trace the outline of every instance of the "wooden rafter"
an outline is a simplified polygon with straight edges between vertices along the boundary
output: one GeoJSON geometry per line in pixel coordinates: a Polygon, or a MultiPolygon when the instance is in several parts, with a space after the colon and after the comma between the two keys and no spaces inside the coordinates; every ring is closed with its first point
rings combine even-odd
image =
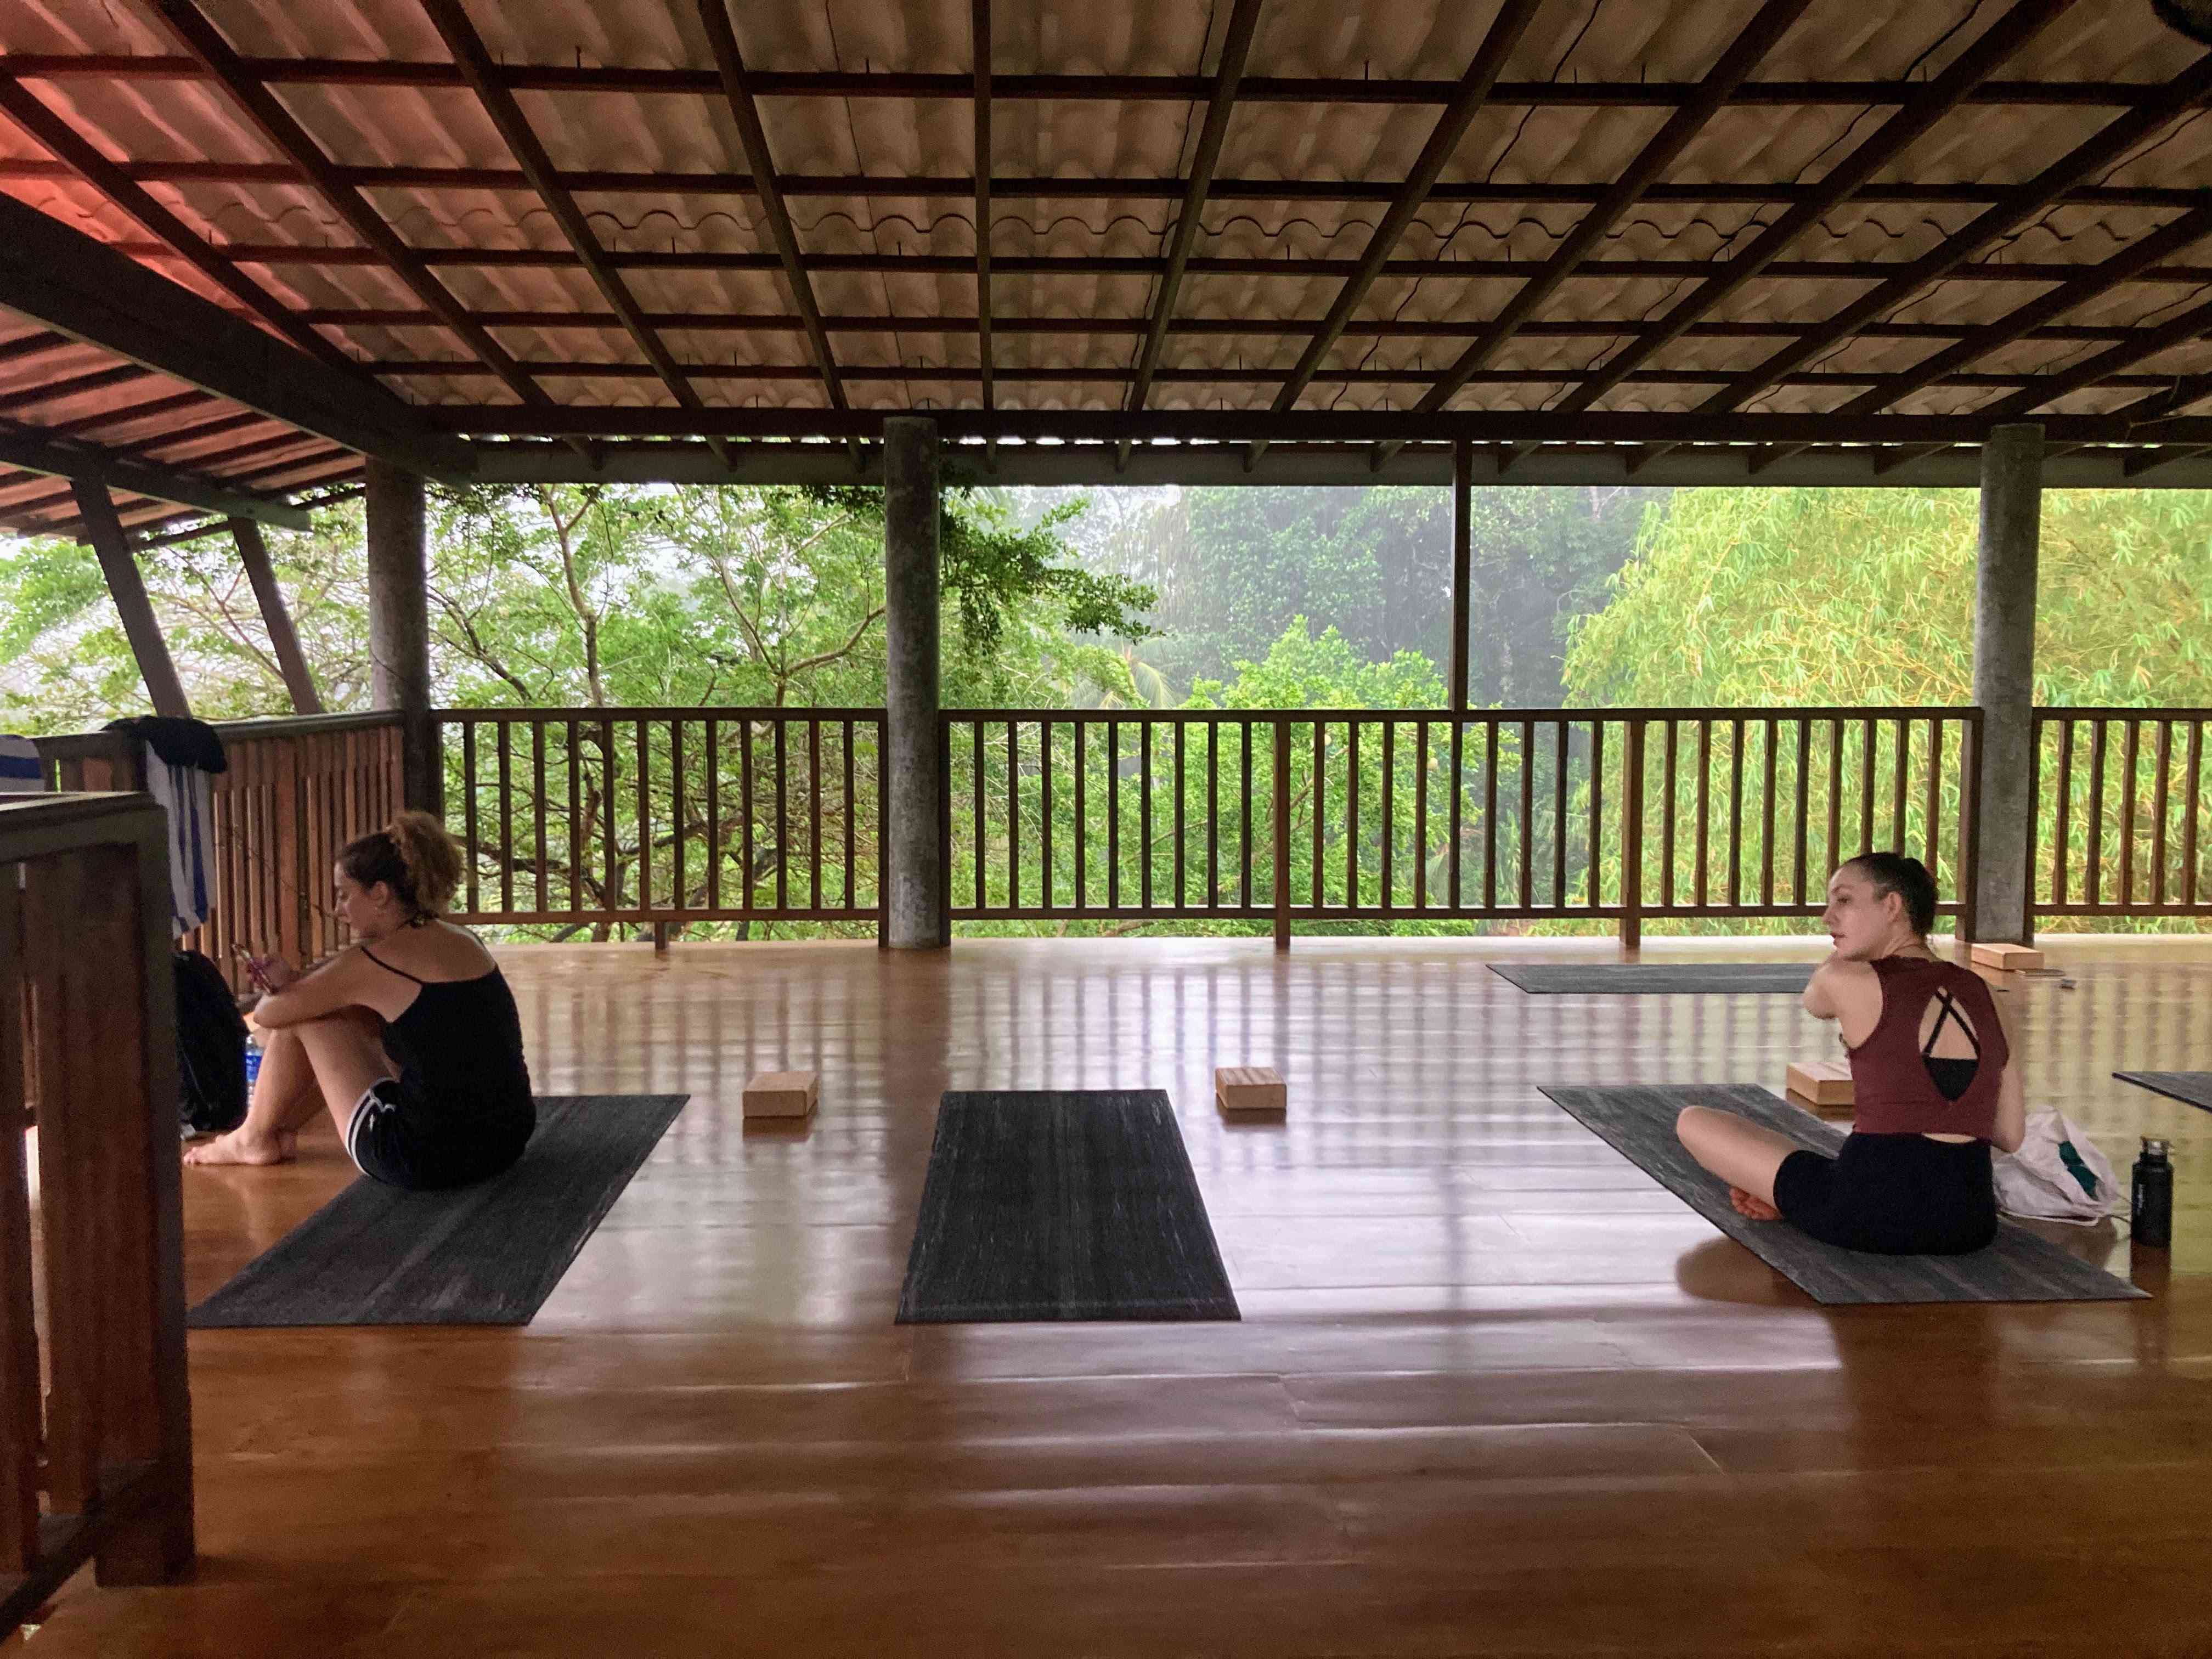
{"type": "MultiPolygon", "coordinates": [[[[1768,0],[1736,37],[1700,85],[1697,95],[1680,105],[1618,178],[1603,198],[1584,215],[1544,264],[1508,301],[1482,334],[1461,354],[1415,404],[1422,412],[1440,409],[1498,353],[1586,259],[1615,223],[1655,185],[1806,10],[1812,0],[1768,0]]],[[[1388,461],[1388,447],[1377,453],[1377,465],[1388,461]]]]}
{"type": "Polygon", "coordinates": [[[1194,246],[1255,32],[1262,0],[1237,0],[1225,33],[1190,171],[1146,332],[1127,406],[1133,410],[1145,408],[1194,246]]]}
{"type": "MultiPolygon", "coordinates": [[[[259,326],[10,197],[0,194],[0,303],[47,328],[105,349],[137,364],[368,453],[435,469],[461,459],[398,398],[352,372],[341,375],[259,326]]],[[[46,428],[47,435],[81,435],[98,426],[143,417],[152,406],[106,411],[46,428]]]]}
{"type": "MultiPolygon", "coordinates": [[[[1312,374],[1338,340],[1401,238],[1418,216],[1472,122],[1485,103],[1507,59],[1540,5],[1542,0],[1504,0],[1451,100],[1440,114],[1406,180],[1396,189],[1389,209],[1369,239],[1355,271],[1342,284],[1328,313],[1315,332],[1274,401],[1276,413],[1293,410],[1312,374]]],[[[1253,444],[1247,462],[1256,461],[1266,447],[1264,441],[1253,444]]]]}
{"type": "MultiPolygon", "coordinates": [[[[697,10],[714,56],[723,93],[738,128],[751,175],[750,188],[757,194],[776,253],[814,354],[833,410],[843,410],[849,407],[778,176],[725,0],[697,0],[697,10]]],[[[975,180],[963,180],[962,196],[973,196],[975,180]]]]}
{"type": "Polygon", "coordinates": [[[459,0],[419,0],[506,144],[605,301],[611,306],[647,362],[681,407],[698,410],[705,406],[657,331],[645,319],[644,313],[621,275],[606,263],[599,239],[573,196],[561,182],[554,165],[512,92],[498,77],[493,60],[459,0]]]}
{"type": "MultiPolygon", "coordinates": [[[[1735,380],[1701,408],[1734,408],[1899,304],[2056,202],[2090,174],[2118,164],[2132,150],[2212,94],[2212,53],[2207,54],[2140,106],[2129,112],[2020,185],[1963,228],[1735,380]]],[[[2060,295],[2045,295],[1911,372],[1941,375],[2059,315],[2185,249],[2212,231],[2212,210],[2200,206],[2134,246],[2069,278],[2060,295]],[[2027,319],[2013,333],[2002,332],[2021,318],[2027,319]]],[[[1916,388],[1909,384],[1889,400],[1916,388]]]]}
{"type": "Polygon", "coordinates": [[[2147,358],[2194,340],[2212,331],[2212,301],[2207,301],[2151,328],[2136,331],[2136,337],[2064,370],[2039,377],[2030,386],[1978,413],[1990,422],[2019,420],[2057,399],[2093,385],[2108,374],[2130,367],[2147,358]]]}
{"type": "Polygon", "coordinates": [[[1887,165],[1959,105],[1967,94],[2075,0],[2016,0],[2014,4],[1935,77],[1923,85],[1884,125],[1836,165],[1801,199],[1708,279],[1672,307],[1660,322],[1610,359],[1597,379],[1581,386],[1559,406],[1565,413],[1587,410],[1624,377],[1752,280],[1825,214],[1859,194],[1875,172],[1887,165]]]}
{"type": "MultiPolygon", "coordinates": [[[[872,70],[757,72],[750,77],[759,95],[781,98],[963,100],[970,94],[970,78],[958,73],[872,70]]],[[[501,80],[514,91],[714,94],[720,89],[714,72],[690,69],[550,63],[501,65],[501,80]]],[[[428,61],[276,57],[241,59],[253,78],[269,84],[445,88],[465,83],[453,64],[428,61]]],[[[996,97],[1016,101],[1197,101],[1209,95],[1206,76],[1168,75],[1048,74],[999,76],[996,97]]],[[[1450,102],[1457,84],[1446,79],[1253,76],[1243,94],[1251,102],[1399,106],[1439,106],[1450,102]]],[[[1488,102],[1514,107],[1671,109],[1698,95],[1696,82],[1498,81],[1488,102]]],[[[190,57],[155,54],[19,53],[0,57],[0,69],[37,79],[185,80],[210,78],[206,66],[190,57]]],[[[1741,88],[1730,101],[1749,106],[1882,106],[1903,104],[1911,94],[1908,82],[1763,79],[1741,88]]],[[[1988,106],[2126,107],[2139,95],[2140,84],[2125,81],[1991,81],[1977,87],[1964,102],[1988,106]]]]}
{"type": "Polygon", "coordinates": [[[97,484],[204,510],[262,520],[302,530],[307,526],[306,516],[280,501],[264,499],[228,480],[211,477],[190,471],[103,453],[88,447],[58,442],[38,432],[11,426],[0,428],[0,465],[78,483],[97,484]]]}
{"type": "Polygon", "coordinates": [[[234,261],[194,232],[102,152],[13,77],[0,74],[0,110],[21,129],[251,313],[306,352],[341,373],[357,377],[360,373],[345,353],[313,329],[305,325],[280,301],[239,270],[234,261]]]}
{"type": "Polygon", "coordinates": [[[982,408],[994,409],[992,316],[992,207],[991,194],[993,83],[989,0],[971,0],[972,104],[972,149],[975,175],[974,207],[980,380],[982,408]]]}
{"type": "Polygon", "coordinates": [[[270,145],[287,160],[285,172],[303,174],[357,237],[380,252],[388,268],[527,404],[551,401],[536,383],[519,371],[508,352],[471,317],[450,290],[415,255],[348,176],[262,83],[249,72],[239,55],[191,0],[150,0],[150,3],[192,55],[215,76],[270,145]]]}

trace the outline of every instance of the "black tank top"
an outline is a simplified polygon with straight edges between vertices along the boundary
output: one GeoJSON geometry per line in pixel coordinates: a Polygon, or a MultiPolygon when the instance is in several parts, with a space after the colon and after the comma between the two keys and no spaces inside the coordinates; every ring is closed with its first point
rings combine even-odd
{"type": "Polygon", "coordinates": [[[441,1127],[466,1132],[510,1128],[535,1120],[517,1008],[510,988],[497,967],[475,979],[428,982],[390,964],[364,945],[362,953],[377,965],[420,987],[411,1004],[386,1026],[386,1049],[399,1066],[401,1085],[441,1127]]]}

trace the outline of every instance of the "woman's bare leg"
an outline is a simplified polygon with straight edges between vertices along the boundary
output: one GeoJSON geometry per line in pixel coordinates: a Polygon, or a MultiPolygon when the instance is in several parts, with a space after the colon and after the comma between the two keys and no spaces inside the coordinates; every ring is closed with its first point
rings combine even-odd
{"type": "Polygon", "coordinates": [[[1740,1212],[1759,1219],[1779,1218],[1774,1199],[1774,1178],[1783,1161],[1801,1146],[1788,1138],[1726,1110],[1693,1106],[1683,1109],[1677,1118],[1677,1133],[1686,1149],[1704,1168],[1730,1185],[1731,1196],[1740,1212]]]}
{"type": "Polygon", "coordinates": [[[201,1164],[267,1164],[287,1161],[295,1155],[297,1132],[319,1112],[330,1109],[342,1133],[362,1089],[348,1096],[343,1113],[331,1104],[307,1036],[313,1027],[329,1027],[349,1030],[356,1048],[365,1048],[378,1069],[370,1082],[395,1073],[380,1044],[380,1022],[367,1010],[349,1010],[321,1019],[265,1033],[264,1055],[246,1119],[235,1130],[185,1149],[185,1162],[201,1164]]]}

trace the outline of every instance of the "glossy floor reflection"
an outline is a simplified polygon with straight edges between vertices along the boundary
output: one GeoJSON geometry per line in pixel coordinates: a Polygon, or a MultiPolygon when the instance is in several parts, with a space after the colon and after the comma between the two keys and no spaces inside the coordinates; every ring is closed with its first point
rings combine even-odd
{"type": "MultiPolygon", "coordinates": [[[[1304,941],[1285,959],[1258,941],[974,941],[927,959],[858,945],[534,948],[507,952],[539,1087],[549,1092],[690,1091],[696,1097],[526,1331],[194,1332],[191,1338],[203,1569],[189,1586],[67,1593],[30,1650],[42,1655],[907,1653],[2033,1653],[2212,1650],[2212,1615],[2194,1595],[2212,1436],[2212,1116],[2110,1079],[2113,1068],[2212,1066],[2212,940],[2052,941],[2076,988],[2032,979],[2007,994],[2037,1104],[2063,1107],[2124,1168],[2142,1132],[2177,1142],[2176,1250],[2133,1260],[2120,1231],[2069,1236],[2074,1247],[2157,1291],[2149,1302],[1822,1310],[1540,1097],[1538,1082],[1763,1082],[1834,1042],[1788,997],[1528,997],[1486,969],[1489,960],[1611,959],[1609,942],[1304,941]],[[941,1090],[1054,1086],[1169,1090],[1245,1316],[1240,1325],[896,1327],[891,1323],[941,1090]],[[821,1111],[806,1128],[746,1131],[738,1092],[757,1070],[818,1069],[821,1111]],[[1292,1089],[1286,1122],[1229,1125],[1212,1108],[1213,1066],[1274,1065],[1292,1089]]],[[[326,1132],[286,1170],[189,1172],[188,1291],[202,1296],[343,1184],[348,1171],[326,1132]]],[[[1802,944],[1660,943],[1646,958],[1815,953],[1802,944]]]]}

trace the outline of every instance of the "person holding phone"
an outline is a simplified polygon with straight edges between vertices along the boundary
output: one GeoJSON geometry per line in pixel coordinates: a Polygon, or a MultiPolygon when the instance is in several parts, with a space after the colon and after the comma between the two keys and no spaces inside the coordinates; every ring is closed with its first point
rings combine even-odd
{"type": "Polygon", "coordinates": [[[357,943],[305,973],[273,957],[246,957],[248,975],[265,994],[249,1016],[265,1048],[246,1121],[233,1131],[185,1149],[188,1164],[270,1165],[295,1157],[299,1130],[326,1110],[356,1165],[369,1177],[406,1188],[463,1186],[501,1172],[521,1156],[536,1121],[516,1004],[497,963],[471,933],[441,918],[461,874],[460,851],[435,817],[410,811],[340,852],[334,873],[337,907],[357,943]]]}

